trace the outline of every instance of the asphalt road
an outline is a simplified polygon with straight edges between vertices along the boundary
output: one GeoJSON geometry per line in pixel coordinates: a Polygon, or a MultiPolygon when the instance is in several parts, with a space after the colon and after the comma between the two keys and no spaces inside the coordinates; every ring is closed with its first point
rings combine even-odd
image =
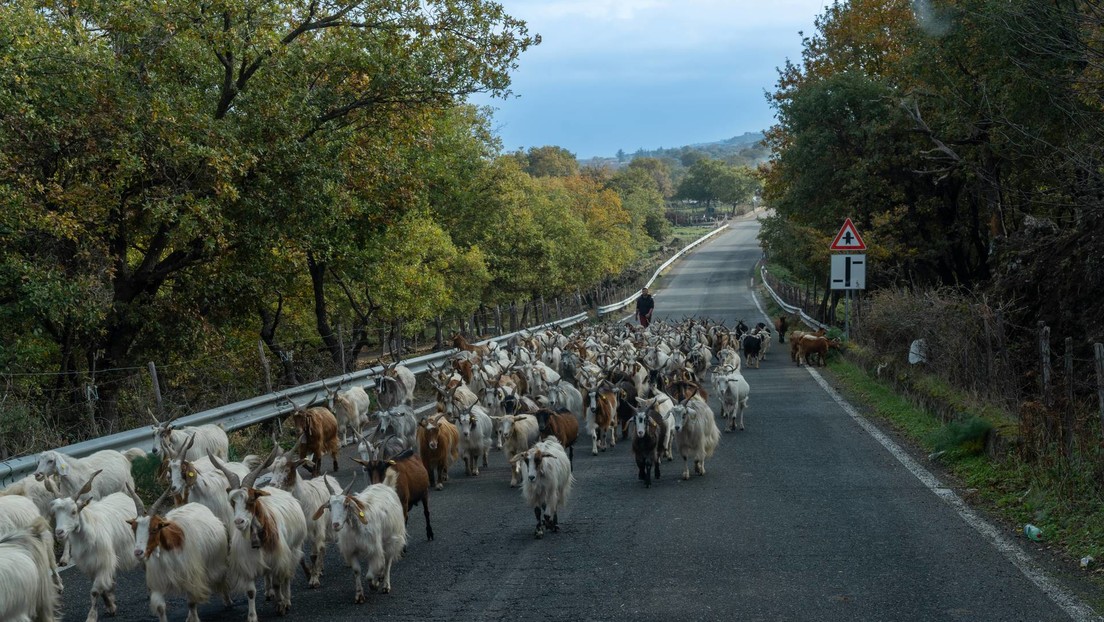
{"type": "MultiPolygon", "coordinates": [[[[934,493],[836,402],[807,370],[792,365],[777,342],[760,369],[745,370],[752,392],[745,431],[724,434],[705,476],[680,481],[681,461],[663,464],[663,477],[648,490],[639,482],[627,443],[594,457],[581,442],[575,457],[576,492],[560,515],[561,532],[533,539],[534,520],[517,490],[509,488],[505,456],[495,452],[479,477],[466,477],[458,463],[445,490],[430,497],[436,541],[427,542],[420,508],[410,513],[408,554],[393,567],[391,595],[369,593],[366,604],[354,605],[352,577],[333,546],[329,549],[322,589],[308,590],[301,573],[293,586],[292,620],[545,620],[1068,620],[1072,617],[961,516],[953,505],[934,493]]],[[[705,315],[720,320],[762,321],[749,288],[750,269],[759,256],[756,222],[743,222],[679,263],[657,285],[655,318],[705,315]]],[[[135,571],[119,578],[119,621],[149,620],[143,574],[135,571]]],[[[82,620],[86,612],[88,581],[74,571],[67,571],[64,620],[82,620]]],[[[199,610],[204,622],[246,619],[242,598],[231,610],[214,601],[199,610]]],[[[186,610],[180,599],[172,601],[170,620],[185,620],[186,610]]],[[[270,602],[258,605],[261,620],[278,618],[270,602]]],[[[346,482],[352,471],[344,463],[339,477],[346,482]]]]}

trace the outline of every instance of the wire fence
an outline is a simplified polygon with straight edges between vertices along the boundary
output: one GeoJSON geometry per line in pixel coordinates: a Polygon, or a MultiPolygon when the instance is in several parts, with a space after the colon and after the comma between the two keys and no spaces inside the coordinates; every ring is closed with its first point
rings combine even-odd
{"type": "MultiPolygon", "coordinates": [[[[851,341],[859,346],[857,359],[878,376],[890,380],[951,422],[967,410],[987,412],[999,421],[1003,416],[1013,424],[996,436],[1004,435],[1003,448],[1012,447],[1031,462],[1055,454],[1068,463],[1076,456],[1098,456],[1104,436],[1104,345],[1070,337],[1052,338],[1050,328],[1041,322],[1026,327],[1009,319],[1024,316],[1022,310],[973,291],[951,288],[931,290],[883,289],[857,298],[847,310],[851,321],[851,341]]],[[[840,313],[829,313],[826,293],[788,283],[764,271],[764,280],[785,303],[826,324],[840,326],[840,313]]]]}

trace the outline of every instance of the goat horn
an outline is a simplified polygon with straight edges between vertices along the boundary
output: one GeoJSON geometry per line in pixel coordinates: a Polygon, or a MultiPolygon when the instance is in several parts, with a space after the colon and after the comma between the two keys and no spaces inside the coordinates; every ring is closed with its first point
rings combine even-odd
{"type": "Polygon", "coordinates": [[[137,516],[142,517],[147,515],[147,512],[143,502],[137,494],[131,484],[127,482],[126,486],[126,490],[132,499],[135,505],[137,516]]]}
{"type": "Polygon", "coordinates": [[[93,480],[104,471],[101,469],[94,472],[84,484],[82,487],[72,498],[74,502],[78,501],[80,497],[87,493],[91,492],[93,480]]]}
{"type": "Polygon", "coordinates": [[[333,488],[328,478],[324,477],[322,478],[327,488],[327,489],[331,496],[337,495],[333,488]]]}
{"type": "Polygon", "coordinates": [[[162,422],[156,418],[156,417],[150,408],[147,407],[147,412],[156,425],[159,427],[162,425],[162,422]]]}
{"type": "Polygon", "coordinates": [[[185,456],[188,450],[191,449],[194,444],[196,434],[193,432],[188,438],[185,443],[182,447],[179,455],[185,456]]]}
{"type": "Polygon", "coordinates": [[[277,456],[281,453],[281,450],[277,444],[272,450],[264,463],[248,474],[242,482],[242,488],[252,488],[255,481],[262,471],[270,467],[277,456]]]}
{"type": "Polygon", "coordinates": [[[168,499],[171,504],[171,499],[169,499],[170,490],[166,488],[150,509],[150,515],[155,516],[162,515],[163,511],[162,507],[168,499]]]}
{"type": "Polygon", "coordinates": [[[231,489],[238,489],[242,487],[241,479],[238,475],[229,469],[227,465],[208,451],[208,457],[212,464],[221,470],[227,478],[231,489]]]}
{"type": "Polygon", "coordinates": [[[354,476],[352,480],[348,486],[343,490],[342,495],[344,496],[348,496],[354,485],[356,481],[357,475],[354,471],[354,476]]]}

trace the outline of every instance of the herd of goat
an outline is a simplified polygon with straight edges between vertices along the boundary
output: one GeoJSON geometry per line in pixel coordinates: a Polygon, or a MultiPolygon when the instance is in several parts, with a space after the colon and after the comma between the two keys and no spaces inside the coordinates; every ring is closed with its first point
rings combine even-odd
{"type": "MultiPolygon", "coordinates": [[[[362,574],[372,588],[390,592],[390,568],[406,548],[408,511],[421,504],[429,541],[433,539],[428,495],[448,483],[451,464],[462,459],[466,475],[477,476],[495,448],[509,458],[512,488],[520,485],[525,504],[534,511],[536,538],[558,530],[558,513],[571,494],[573,451],[581,429],[593,455],[628,440],[640,478],[648,487],[677,451],[684,461],[683,480],[704,472],[721,435],[707,395],[718,398],[725,431],[743,429],[750,389],[742,368],[759,366],[775,335],[785,335],[785,319],[773,326],[737,324],[734,328],[693,318],[676,324],[656,323],[645,329],[622,323],[588,327],[567,336],[556,330],[521,334],[506,345],[472,345],[455,335],[456,352],[447,366],[430,370],[430,381],[437,395],[436,413],[418,418],[413,409],[415,376],[401,364],[386,366],[371,389],[327,387],[326,404],[299,406],[285,422],[296,434],[295,446],[285,451],[277,442],[269,456],[230,461],[228,437],[219,426],[176,427],[172,421],[156,421],[153,428],[166,489],[149,509],[135,492],[130,462],[144,451],[102,451],[80,459],[49,450],[40,455],[36,472],[0,493],[0,621],[41,622],[55,621],[63,583],[57,567],[72,564],[91,579],[89,622],[98,620],[100,600],[107,615],[115,615],[115,573],[144,566],[151,613],[166,622],[168,597],[182,597],[188,602],[188,622],[198,622],[197,607],[216,593],[229,605],[233,594],[246,594],[249,622],[256,621],[257,580],[262,578],[266,597],[282,615],[291,609],[290,584],[297,567],[303,568],[311,587],[319,587],[327,543],[334,542],[354,576],[356,603],[365,602],[362,574]],[[358,492],[322,472],[325,455],[330,454],[336,472],[340,447],[354,443],[370,484],[358,492]]],[[[799,364],[836,346],[821,333],[790,333],[791,358],[799,364]]]]}

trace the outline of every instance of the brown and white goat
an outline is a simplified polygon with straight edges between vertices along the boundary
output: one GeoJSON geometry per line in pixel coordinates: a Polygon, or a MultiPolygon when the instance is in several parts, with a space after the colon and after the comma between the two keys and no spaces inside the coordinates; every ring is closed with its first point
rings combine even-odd
{"type": "Polygon", "coordinates": [[[819,363],[822,367],[826,365],[826,359],[829,348],[838,349],[841,345],[840,339],[832,339],[822,336],[805,335],[799,340],[798,345],[797,360],[798,364],[810,364],[810,356],[815,355],[819,359],[819,363]]]}
{"type": "Polygon", "coordinates": [[[584,394],[587,431],[592,441],[592,455],[598,455],[599,451],[605,451],[607,447],[611,448],[616,445],[616,436],[615,431],[617,424],[618,392],[609,381],[604,381],[594,388],[589,388],[584,394]]]}
{"type": "Polygon", "coordinates": [[[402,503],[404,523],[408,522],[408,515],[411,508],[420,503],[422,506],[426,524],[426,535],[428,540],[434,539],[430,518],[429,499],[429,474],[422,461],[413,449],[408,449],[391,459],[376,458],[369,461],[353,458],[354,461],[364,466],[372,484],[383,483],[395,489],[402,503]]]}
{"type": "Polygon", "coordinates": [[[417,433],[420,455],[429,477],[429,484],[439,490],[443,490],[444,482],[448,481],[448,470],[453,462],[459,458],[459,432],[456,426],[444,418],[444,413],[438,413],[434,416],[423,418],[419,423],[417,433]]]}
{"type": "Polygon", "coordinates": [[[340,448],[337,419],[333,413],[327,408],[319,406],[304,408],[300,408],[292,401],[295,410],[290,418],[290,422],[297,432],[298,437],[299,459],[305,459],[313,454],[313,462],[312,475],[316,477],[321,473],[323,456],[328,453],[332,456],[333,472],[338,472],[338,455],[340,448]]]}
{"type": "Polygon", "coordinates": [[[188,599],[189,620],[198,621],[197,606],[207,601],[214,590],[221,592],[225,602],[229,603],[229,586],[226,580],[228,554],[226,531],[222,523],[208,508],[197,503],[189,503],[163,513],[169,491],[165,491],[147,514],[142,502],[128,484],[127,489],[135,504],[137,518],[129,521],[134,534],[133,556],[145,563],[146,581],[150,596],[150,612],[162,622],[167,622],[167,609],[166,596],[183,595],[188,599]]]}
{"type": "Polygon", "coordinates": [[[814,332],[800,331],[794,330],[789,334],[790,344],[791,360],[796,363],[798,362],[798,351],[801,339],[806,335],[810,335],[818,337],[824,336],[826,333],[825,329],[821,328],[814,332]]]}
{"type": "Polygon", "coordinates": [[[262,466],[250,473],[242,480],[219,460],[211,456],[211,462],[224,471],[230,485],[229,496],[234,511],[232,535],[229,550],[229,574],[234,584],[245,591],[248,601],[248,620],[256,620],[256,578],[265,577],[266,600],[275,600],[277,612],[284,616],[291,608],[290,584],[296,567],[300,565],[303,552],[302,547],[307,535],[306,519],[299,501],[289,492],[273,487],[258,489],[253,486],[260,471],[269,467],[280,452],[280,447],[275,447],[273,452],[262,466]]]}
{"type": "Polygon", "coordinates": [[[561,445],[567,452],[569,461],[573,463],[573,446],[578,436],[578,420],[574,414],[566,410],[554,411],[543,407],[534,414],[538,422],[539,436],[541,441],[550,436],[556,437],[561,445]]]}

